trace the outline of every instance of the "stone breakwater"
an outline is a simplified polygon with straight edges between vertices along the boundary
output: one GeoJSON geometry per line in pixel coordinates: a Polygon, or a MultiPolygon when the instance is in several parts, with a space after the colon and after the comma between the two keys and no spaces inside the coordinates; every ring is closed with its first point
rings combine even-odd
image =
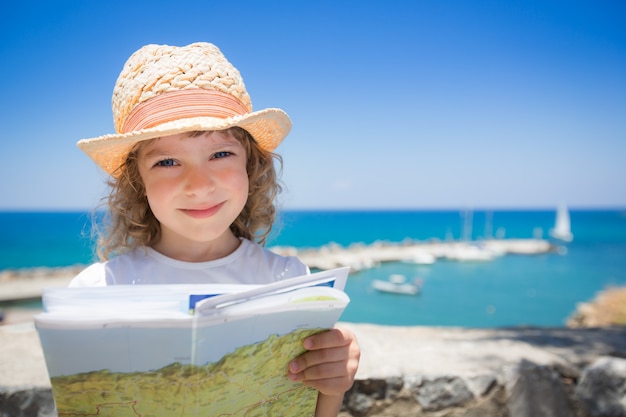
{"type": "Polygon", "coordinates": [[[39,268],[11,269],[0,271],[0,302],[7,301],[11,301],[41,297],[43,288],[47,287],[62,286],[67,286],[71,279],[82,270],[85,266],[77,265],[67,267],[51,268],[43,267],[39,268]]]}
{"type": "MultiPolygon", "coordinates": [[[[521,417],[552,416],[567,417],[626,416],[626,328],[591,328],[585,329],[541,328],[473,329],[421,327],[393,327],[364,324],[340,323],[355,332],[362,348],[361,362],[353,388],[345,396],[342,417],[442,416],[521,417]]],[[[0,417],[41,417],[54,416],[53,401],[42,352],[32,322],[0,327],[0,417]]]]}
{"type": "Polygon", "coordinates": [[[562,249],[546,240],[540,239],[494,239],[478,241],[446,241],[416,242],[409,240],[400,243],[378,242],[369,245],[361,244],[355,244],[345,247],[332,243],[319,248],[307,249],[300,249],[293,247],[275,247],[270,249],[280,254],[299,257],[308,267],[324,270],[339,267],[349,266],[354,271],[370,268],[385,262],[401,261],[417,263],[431,263],[439,259],[463,261],[486,261],[505,254],[534,255],[558,251],[562,249]]]}

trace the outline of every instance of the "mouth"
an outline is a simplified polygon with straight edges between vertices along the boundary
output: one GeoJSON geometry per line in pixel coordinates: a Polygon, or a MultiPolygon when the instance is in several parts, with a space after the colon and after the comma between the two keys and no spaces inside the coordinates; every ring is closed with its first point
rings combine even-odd
{"type": "Polygon", "coordinates": [[[217,213],[225,203],[223,202],[216,205],[208,207],[202,207],[187,209],[178,209],[183,213],[191,217],[196,218],[205,218],[210,217],[217,213]]]}

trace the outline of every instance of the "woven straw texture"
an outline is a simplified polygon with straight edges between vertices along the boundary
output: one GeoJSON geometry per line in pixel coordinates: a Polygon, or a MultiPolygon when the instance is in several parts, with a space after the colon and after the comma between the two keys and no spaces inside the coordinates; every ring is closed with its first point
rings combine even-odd
{"type": "Polygon", "coordinates": [[[148,45],[135,52],[126,63],[117,80],[112,101],[113,113],[115,128],[118,133],[122,133],[122,126],[130,112],[136,105],[165,92],[177,90],[192,89],[214,89],[234,96],[246,106],[248,112],[252,112],[252,105],[239,71],[227,60],[216,46],[206,43],[195,43],[183,48],[168,46],[148,45]]]}
{"type": "Polygon", "coordinates": [[[245,128],[265,150],[273,151],[289,132],[292,123],[286,113],[279,109],[267,109],[253,113],[251,101],[239,72],[224,56],[216,46],[208,43],[195,43],[184,47],[161,45],[147,45],[135,52],[128,60],[118,78],[113,92],[112,105],[114,126],[117,133],[79,141],[77,146],[86,153],[106,172],[113,175],[124,162],[132,146],[139,141],[195,130],[220,130],[235,126],[245,128]],[[211,109],[189,112],[184,99],[171,100],[170,97],[180,96],[185,90],[194,90],[211,97],[211,109]],[[159,100],[164,101],[171,107],[169,117],[150,122],[149,106],[159,100]],[[134,119],[138,113],[143,118],[143,113],[147,113],[146,121],[134,130],[134,122],[128,125],[129,116],[134,119]],[[217,98],[214,105],[213,96],[217,98]]]}

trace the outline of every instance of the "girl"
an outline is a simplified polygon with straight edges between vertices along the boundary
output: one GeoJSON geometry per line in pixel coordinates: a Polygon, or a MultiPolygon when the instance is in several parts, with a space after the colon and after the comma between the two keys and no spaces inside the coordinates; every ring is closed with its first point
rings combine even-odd
{"type": "MultiPolygon", "coordinates": [[[[91,265],[74,278],[69,286],[97,286],[126,284],[215,283],[263,284],[308,273],[308,268],[296,258],[278,256],[262,246],[271,229],[275,214],[274,199],[280,190],[273,162],[281,158],[272,152],[288,133],[292,122],[281,109],[270,109],[254,112],[240,75],[215,46],[207,43],[197,43],[183,47],[151,45],[143,47],[129,58],[117,81],[113,96],[113,112],[117,134],[79,141],[78,145],[110,176],[111,192],[108,199],[109,229],[99,240],[98,251],[102,261],[91,265]]],[[[289,363],[289,379],[301,381],[319,391],[316,416],[337,416],[345,392],[351,387],[358,365],[360,351],[354,335],[349,331],[336,328],[307,338],[303,342],[307,352],[289,363]]]]}

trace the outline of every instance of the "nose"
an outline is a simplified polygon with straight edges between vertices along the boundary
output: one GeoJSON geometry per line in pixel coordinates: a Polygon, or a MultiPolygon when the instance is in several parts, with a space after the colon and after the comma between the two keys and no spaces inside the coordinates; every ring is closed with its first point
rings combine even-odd
{"type": "Polygon", "coordinates": [[[184,189],[187,194],[191,196],[204,195],[213,192],[215,188],[215,183],[211,174],[206,170],[196,166],[190,167],[186,167],[185,176],[184,189]]]}

